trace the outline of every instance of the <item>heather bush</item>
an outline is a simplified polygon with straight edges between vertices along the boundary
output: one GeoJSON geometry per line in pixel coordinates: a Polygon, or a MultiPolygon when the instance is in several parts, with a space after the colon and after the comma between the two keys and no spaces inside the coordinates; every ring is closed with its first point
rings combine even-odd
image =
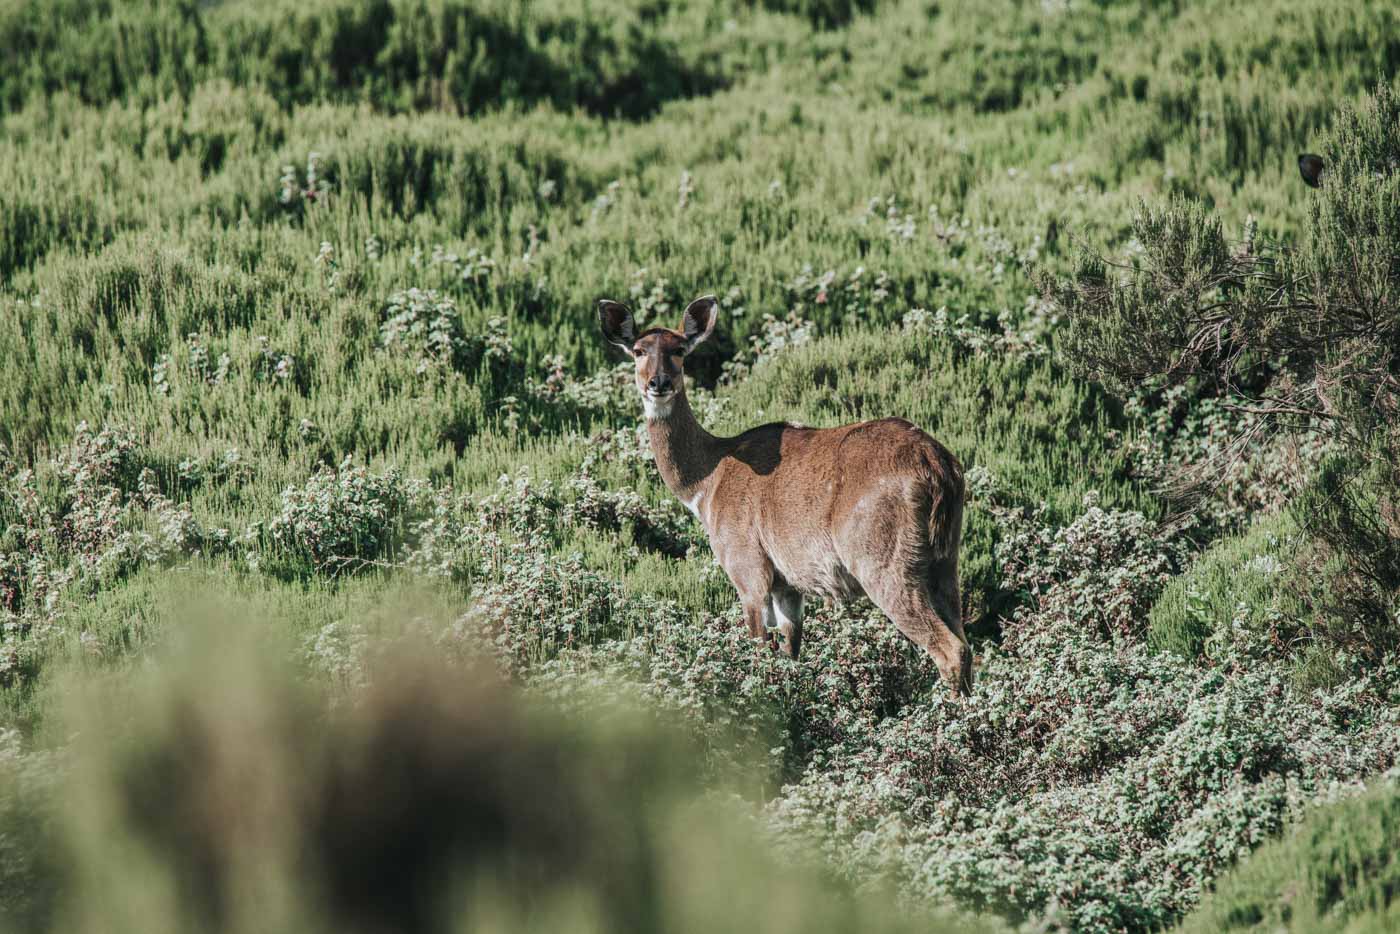
{"type": "MultiPolygon", "coordinates": [[[[609,3],[604,10],[585,4],[468,4],[446,0],[357,4],[326,0],[308,3],[264,2],[209,9],[181,0],[150,0],[136,5],[66,0],[57,6],[24,2],[12,3],[0,23],[8,64],[0,98],[7,108],[58,90],[68,90],[95,104],[190,89],[202,80],[219,77],[243,86],[264,86],[283,106],[317,100],[360,100],[391,109],[442,109],[467,114],[514,103],[549,102],[564,109],[578,106],[608,116],[645,117],[668,99],[710,92],[724,80],[630,3],[609,3]]],[[[827,2],[802,11],[819,21],[842,6],[827,2]]]]}
{"type": "Polygon", "coordinates": [[[1199,556],[1186,571],[1169,582],[1152,606],[1147,621],[1149,643],[1156,648],[1172,651],[1188,659],[1248,649],[1282,662],[1293,656],[1308,615],[1293,586],[1287,584],[1289,576],[1296,573],[1295,555],[1301,533],[1285,515],[1258,520],[1244,535],[1223,540],[1199,556]],[[1238,644],[1239,650],[1227,649],[1238,644]]]}
{"type": "Polygon", "coordinates": [[[934,697],[833,748],[770,805],[775,829],[819,848],[833,864],[855,877],[889,872],[908,898],[953,896],[1050,925],[1083,930],[1148,929],[1172,922],[1196,902],[1206,881],[1276,832],[1305,808],[1396,764],[1395,713],[1400,673],[1389,664],[1330,693],[1294,688],[1284,667],[1257,660],[1224,676],[1151,651],[1124,622],[1150,602],[1180,552],[1170,541],[1132,531],[1141,519],[1089,512],[1064,531],[1040,535],[1017,578],[1035,598],[1007,624],[1004,645],[982,655],[975,698],[965,705],[934,697]],[[1083,555],[1116,554],[1123,565],[1108,573],[1085,575],[1083,555]]]}
{"type": "Polygon", "coordinates": [[[272,567],[290,572],[305,570],[335,575],[357,571],[378,561],[393,559],[404,542],[405,532],[413,519],[427,509],[428,491],[421,482],[403,478],[393,467],[377,475],[365,466],[355,466],[348,457],[335,468],[323,467],[302,485],[289,487],[282,492],[280,510],[266,523],[263,533],[272,567]]]}
{"type": "Polygon", "coordinates": [[[1364,795],[1316,809],[1280,839],[1266,843],[1252,859],[1221,878],[1212,894],[1182,923],[1181,931],[1245,931],[1279,929],[1308,932],[1344,929],[1350,931],[1383,931],[1393,928],[1396,918],[1396,868],[1393,844],[1397,817],[1397,795],[1393,776],[1364,795]]]}
{"type": "Polygon", "coordinates": [[[606,490],[589,474],[587,462],[577,474],[558,484],[534,479],[528,471],[498,477],[495,491],[481,496],[455,497],[445,491],[435,496],[432,511],[413,527],[414,546],[404,559],[411,568],[467,581],[498,574],[504,562],[521,555],[531,560],[546,560],[548,551],[562,543],[571,531],[603,532],[615,540],[628,539],[632,551],[647,550],[678,559],[705,545],[680,505],[669,499],[662,506],[652,506],[633,490],[606,490]]]}

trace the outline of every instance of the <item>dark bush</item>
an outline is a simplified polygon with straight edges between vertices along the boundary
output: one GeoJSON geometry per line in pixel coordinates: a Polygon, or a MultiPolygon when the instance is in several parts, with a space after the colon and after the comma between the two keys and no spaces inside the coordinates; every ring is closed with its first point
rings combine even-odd
{"type": "Polygon", "coordinates": [[[1200,205],[1176,201],[1163,208],[1143,207],[1132,226],[1142,253],[1123,265],[1084,249],[1068,280],[1041,274],[1041,291],[1061,305],[1070,323],[1065,356],[1078,372],[1124,394],[1142,387],[1184,386],[1261,417],[1214,466],[1217,474],[1264,432],[1319,432],[1334,451],[1293,507],[1298,523],[1316,544],[1303,558],[1328,567],[1346,586],[1311,602],[1314,613],[1345,625],[1323,625],[1315,634],[1328,630],[1370,633],[1360,642],[1378,654],[1391,644],[1400,572],[1400,339],[1400,100],[1383,85],[1366,105],[1342,110],[1322,148],[1327,165],[1320,190],[1309,201],[1307,226],[1297,244],[1265,244],[1248,228],[1241,243],[1227,240],[1220,220],[1200,205]]]}

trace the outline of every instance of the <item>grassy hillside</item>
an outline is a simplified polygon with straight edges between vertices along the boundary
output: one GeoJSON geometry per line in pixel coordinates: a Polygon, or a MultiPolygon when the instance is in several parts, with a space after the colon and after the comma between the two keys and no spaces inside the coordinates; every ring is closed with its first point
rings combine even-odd
{"type": "MultiPolygon", "coordinates": [[[[0,867],[24,895],[9,920],[35,931],[77,922],[65,892],[95,896],[122,881],[63,877],[61,848],[76,846],[88,873],[117,856],[81,825],[20,832],[31,802],[61,800],[85,756],[102,776],[227,727],[212,713],[182,739],[154,711],[192,703],[189,684],[138,705],[147,680],[182,676],[165,651],[189,629],[188,594],[235,608],[223,625],[252,632],[312,696],[285,722],[248,726],[275,769],[337,769],[286,758],[287,733],[384,682],[377,658],[413,638],[503,671],[529,704],[572,710],[571,731],[590,689],[634,695],[694,741],[684,754],[701,788],[737,790],[786,859],[798,854],[850,889],[889,885],[906,912],[980,911],[988,925],[1026,921],[1086,930],[1158,929],[1188,914],[1219,874],[1309,809],[1394,767],[1400,672],[1309,634],[1314,606],[1278,590],[1294,573],[1298,529],[1281,513],[1312,455],[1282,443],[1249,452],[1224,487],[1186,509],[1162,492],[1167,465],[1208,461],[1240,418],[1204,394],[1114,396],[1069,374],[1057,309],[1038,295],[1032,273],[1066,270],[1075,242],[1133,261],[1136,206],[1177,196],[1212,208],[1231,229],[1287,244],[1309,215],[1295,155],[1321,146],[1335,112],[1400,71],[1400,14],[1382,4],[808,0],[372,1],[0,0],[0,736],[11,781],[0,867]],[[815,607],[801,663],[756,656],[739,632],[736,600],[697,523],[665,490],[649,457],[629,373],[596,335],[596,298],[628,300],[642,324],[675,324],[689,299],[709,291],[721,296],[720,332],[686,363],[701,420],[720,433],[780,418],[821,426],[898,413],[931,430],[970,468],[963,582],[982,678],[968,703],[944,700],[934,672],[870,606],[815,607]],[[112,749],[74,729],[89,685],[115,697],[112,749]]],[[[146,880],[125,924],[180,927],[209,893],[146,880]]],[[[205,922],[231,929],[306,918],[240,869],[215,883],[267,894],[269,909],[205,922]]],[[[166,826],[107,802],[91,805],[119,842],[166,826]]],[[[143,855],[158,881],[179,844],[143,855]]]]}

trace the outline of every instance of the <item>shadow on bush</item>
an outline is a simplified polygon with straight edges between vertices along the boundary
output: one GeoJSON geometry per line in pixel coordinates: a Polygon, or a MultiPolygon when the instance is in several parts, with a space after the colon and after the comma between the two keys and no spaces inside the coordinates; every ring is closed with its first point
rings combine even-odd
{"type": "Polygon", "coordinates": [[[184,0],[147,0],[143,3],[113,4],[96,0],[64,0],[60,3],[20,3],[0,19],[0,47],[7,50],[0,73],[0,103],[11,109],[64,88],[74,90],[88,104],[189,92],[200,81],[222,76],[242,86],[261,85],[284,106],[329,100],[366,102],[390,111],[437,109],[463,114],[514,104],[549,103],[565,111],[580,107],[596,115],[640,119],[654,113],[666,100],[711,93],[725,84],[699,54],[689,56],[675,39],[662,35],[626,4],[581,5],[559,11],[551,5],[509,2],[465,3],[455,0],[357,3],[335,0],[302,3],[280,2],[209,7],[184,0]]]}

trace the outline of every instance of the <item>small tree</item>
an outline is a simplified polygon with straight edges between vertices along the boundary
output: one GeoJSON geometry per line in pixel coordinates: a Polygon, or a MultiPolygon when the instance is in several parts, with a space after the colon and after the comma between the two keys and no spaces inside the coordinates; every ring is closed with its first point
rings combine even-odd
{"type": "Polygon", "coordinates": [[[1087,249],[1081,251],[1067,280],[1040,274],[1040,290],[1059,304],[1070,323],[1064,356],[1076,371],[1117,391],[1189,384],[1263,416],[1254,423],[1273,431],[1317,430],[1334,443],[1292,509],[1317,546],[1309,553],[1337,573],[1327,593],[1311,594],[1321,618],[1347,617],[1347,631],[1363,633],[1364,646],[1374,650],[1393,644],[1400,577],[1400,99],[1384,84],[1363,106],[1343,108],[1321,150],[1327,164],[1318,191],[1309,198],[1307,224],[1298,244],[1260,245],[1250,228],[1241,243],[1227,241],[1220,220],[1198,205],[1176,200],[1162,208],[1141,207],[1132,225],[1144,252],[1129,264],[1116,264],[1087,249]]]}

